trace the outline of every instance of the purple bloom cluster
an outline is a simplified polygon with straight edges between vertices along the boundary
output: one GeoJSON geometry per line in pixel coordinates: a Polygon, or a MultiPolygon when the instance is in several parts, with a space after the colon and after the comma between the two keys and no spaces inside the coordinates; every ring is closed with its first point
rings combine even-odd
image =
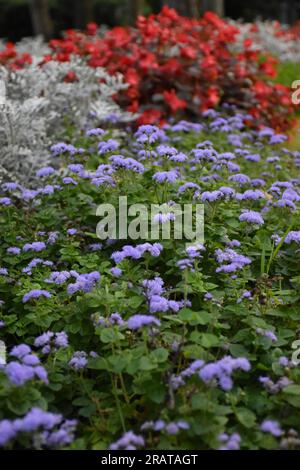
{"type": "Polygon", "coordinates": [[[46,249],[46,244],[43,242],[41,242],[37,241],[39,242],[27,243],[23,246],[23,251],[25,252],[32,251],[36,252],[40,252],[46,249]]]}
{"type": "Polygon", "coordinates": [[[217,260],[220,265],[216,270],[216,272],[233,273],[251,263],[251,261],[248,257],[239,254],[231,248],[225,248],[225,250],[217,249],[215,253],[217,260]],[[226,262],[228,264],[222,264],[226,262]]]}
{"type": "Polygon", "coordinates": [[[118,264],[126,258],[139,259],[148,251],[153,257],[158,257],[163,249],[162,244],[158,243],[151,244],[147,242],[146,243],[138,245],[135,247],[128,245],[123,246],[122,250],[113,253],[111,257],[114,261],[114,262],[118,264]]]}
{"type": "Polygon", "coordinates": [[[110,140],[100,142],[98,145],[98,150],[100,155],[114,151],[118,149],[120,145],[119,142],[113,139],[108,139],[110,140]]]}
{"type": "Polygon", "coordinates": [[[86,367],[88,363],[87,354],[86,352],[82,351],[75,351],[73,355],[69,362],[69,366],[73,369],[77,371],[86,367]]]}
{"type": "Polygon", "coordinates": [[[171,378],[171,384],[173,389],[175,390],[179,388],[181,386],[185,385],[186,381],[186,379],[190,377],[199,372],[199,370],[203,367],[205,363],[203,360],[199,359],[192,362],[189,367],[185,369],[178,375],[173,375],[171,378]]]}
{"type": "Polygon", "coordinates": [[[30,291],[23,296],[23,303],[27,303],[30,299],[35,298],[35,299],[38,298],[42,297],[49,298],[51,297],[51,295],[48,291],[39,289],[34,289],[30,291]]]}
{"type": "Polygon", "coordinates": [[[96,314],[93,314],[91,318],[95,327],[100,326],[108,327],[111,326],[118,325],[116,326],[121,326],[125,325],[125,321],[122,319],[121,315],[117,312],[111,314],[108,318],[105,318],[96,314]]]}
{"type": "Polygon", "coordinates": [[[271,394],[276,394],[289,385],[293,383],[288,377],[282,377],[276,382],[275,382],[269,378],[271,377],[265,376],[259,376],[259,381],[267,391],[271,394]]]}
{"type": "Polygon", "coordinates": [[[33,445],[38,448],[45,447],[59,447],[69,445],[74,439],[74,433],[77,422],[76,420],[64,420],[62,415],[45,411],[39,408],[32,408],[24,417],[13,420],[4,420],[0,421],[0,446],[3,447],[13,439],[17,438],[19,434],[29,433],[33,440],[33,445]]]}
{"type": "Polygon", "coordinates": [[[31,275],[32,273],[32,269],[39,265],[48,266],[53,266],[53,262],[52,261],[44,260],[40,258],[33,258],[26,267],[22,269],[22,272],[26,274],[31,275]]]}
{"type": "Polygon", "coordinates": [[[141,435],[136,435],[133,431],[129,431],[125,433],[124,433],[122,437],[118,440],[110,445],[109,448],[111,450],[136,450],[138,446],[139,447],[144,447],[145,443],[144,439],[141,435]]]}
{"type": "Polygon", "coordinates": [[[92,290],[99,281],[101,276],[99,272],[95,271],[92,271],[94,272],[83,274],[75,274],[76,278],[76,279],[75,283],[73,283],[69,284],[67,289],[69,294],[72,295],[77,292],[85,292],[83,293],[91,292],[92,290]]]}
{"type": "Polygon", "coordinates": [[[157,127],[152,125],[141,125],[136,132],[134,136],[135,136],[137,142],[141,144],[152,144],[156,142],[158,140],[165,140],[166,137],[164,131],[163,131],[157,127]]]}
{"type": "Polygon", "coordinates": [[[220,450],[240,450],[240,446],[241,438],[239,434],[235,433],[229,435],[225,433],[221,433],[218,437],[219,442],[223,444],[222,445],[219,449],[220,450]]]}
{"type": "Polygon", "coordinates": [[[143,174],[144,170],[145,170],[143,165],[141,163],[134,159],[130,157],[126,158],[124,156],[120,155],[112,155],[109,159],[111,163],[113,168],[116,169],[123,168],[127,170],[131,170],[137,173],[143,174]]]}
{"type": "Polygon", "coordinates": [[[263,225],[264,223],[264,221],[262,217],[258,212],[251,210],[243,210],[242,214],[240,215],[239,220],[242,222],[246,222],[257,225],[263,225]]]}
{"type": "Polygon", "coordinates": [[[284,243],[289,244],[291,244],[293,242],[300,244],[300,231],[290,231],[285,238],[284,243]]]}
{"type": "Polygon", "coordinates": [[[152,315],[145,315],[137,314],[132,316],[128,319],[127,324],[128,329],[135,330],[139,329],[145,326],[149,326],[153,325],[160,326],[160,322],[157,318],[152,315]]]}
{"type": "Polygon", "coordinates": [[[277,342],[277,337],[274,332],[273,332],[269,330],[264,330],[261,328],[257,328],[256,331],[256,333],[270,339],[273,342],[277,342]]]}
{"type": "Polygon", "coordinates": [[[158,183],[165,183],[163,182],[174,183],[178,178],[178,172],[175,170],[170,170],[168,171],[164,171],[158,172],[153,175],[153,180],[157,182],[158,183]]]}
{"type": "Polygon", "coordinates": [[[260,427],[260,428],[263,432],[272,434],[275,437],[280,437],[283,433],[283,432],[278,422],[273,420],[264,420],[260,427]]]}
{"type": "Polygon", "coordinates": [[[150,430],[159,432],[164,430],[167,434],[172,435],[176,435],[182,430],[188,430],[190,427],[188,423],[184,420],[179,420],[175,422],[171,422],[167,423],[164,420],[160,419],[156,421],[148,421],[144,423],[141,427],[141,431],[145,431],[150,430]]]}
{"type": "Polygon", "coordinates": [[[45,354],[49,354],[50,352],[54,352],[61,348],[66,348],[68,345],[68,337],[66,333],[64,331],[55,333],[50,331],[44,333],[36,338],[34,342],[34,346],[40,348],[42,348],[42,352],[45,354]]]}
{"type": "Polygon", "coordinates": [[[142,284],[145,290],[145,295],[147,299],[150,313],[165,312],[169,309],[176,312],[181,308],[186,305],[186,301],[181,301],[169,300],[162,296],[164,292],[164,281],[159,277],[157,277],[152,280],[146,280],[142,282],[142,284]]]}
{"type": "Polygon", "coordinates": [[[204,365],[201,369],[199,373],[199,377],[207,384],[209,384],[216,380],[221,388],[225,391],[232,390],[233,384],[231,376],[235,370],[249,371],[251,367],[249,361],[245,358],[233,358],[230,356],[226,356],[215,363],[211,363],[204,365]]]}
{"type": "Polygon", "coordinates": [[[32,353],[31,349],[28,345],[22,344],[15,347],[11,350],[10,355],[18,359],[20,362],[13,361],[9,362],[5,367],[5,372],[11,384],[18,386],[22,386],[28,381],[36,378],[48,384],[48,378],[46,370],[40,364],[40,360],[36,355],[32,353]]]}

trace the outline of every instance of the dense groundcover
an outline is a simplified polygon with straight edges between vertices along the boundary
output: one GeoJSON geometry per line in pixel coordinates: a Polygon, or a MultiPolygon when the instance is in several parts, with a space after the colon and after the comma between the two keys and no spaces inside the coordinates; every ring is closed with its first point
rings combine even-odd
{"type": "Polygon", "coordinates": [[[300,153],[285,149],[285,136],[266,128],[256,132],[247,127],[252,118],[227,106],[226,112],[206,111],[197,124],[182,121],[159,128],[145,124],[135,132],[118,130],[116,123],[89,130],[79,137],[52,145],[52,165],[38,170],[39,187],[31,190],[9,180],[1,184],[0,211],[0,320],[1,356],[0,383],[0,445],[7,449],[30,448],[113,449],[261,449],[298,448],[300,441],[300,372],[297,366],[300,284],[299,175],[300,153]],[[163,225],[171,219],[173,203],[203,203],[205,207],[205,237],[204,242],[186,246],[186,240],[98,240],[96,234],[96,207],[106,201],[118,207],[118,196],[128,196],[128,204],[168,203],[170,212],[161,217],[163,225]],[[296,353],[292,362],[293,346],[296,353]]]}

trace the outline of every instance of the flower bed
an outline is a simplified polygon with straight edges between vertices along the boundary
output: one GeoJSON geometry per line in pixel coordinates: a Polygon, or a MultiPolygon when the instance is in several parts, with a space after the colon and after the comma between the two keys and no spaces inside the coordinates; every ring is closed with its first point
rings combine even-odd
{"type": "MultiPolygon", "coordinates": [[[[267,128],[257,132],[248,128],[251,117],[227,108],[227,114],[221,115],[210,109],[196,125],[183,120],[160,129],[149,125],[142,127],[134,135],[129,131],[115,138],[112,127],[91,129],[77,140],[57,143],[52,148],[52,164],[38,171],[39,187],[32,190],[8,180],[2,183],[0,201],[0,311],[1,365],[0,445],[6,448],[145,449],[267,449],[299,447],[300,371],[292,361],[293,343],[297,338],[299,315],[299,176],[300,154],[284,149],[285,137],[267,128]],[[98,240],[96,234],[96,207],[102,203],[118,204],[118,197],[128,196],[128,204],[169,203],[171,214],[173,203],[203,203],[205,207],[205,241],[186,247],[186,240],[98,240]]],[[[161,219],[163,223],[172,220],[172,216],[161,219]]]]}
{"type": "MultiPolygon", "coordinates": [[[[44,56],[44,62],[55,60],[61,62],[68,62],[73,55],[79,55],[92,67],[105,67],[110,74],[122,73],[129,87],[115,95],[116,101],[124,110],[140,114],[137,124],[162,124],[170,117],[195,119],[203,111],[223,103],[230,103],[248,111],[256,120],[252,122],[257,126],[268,125],[278,130],[285,130],[293,125],[293,107],[291,101],[289,88],[273,82],[269,80],[276,75],[276,60],[270,56],[268,51],[253,48],[251,39],[247,39],[239,44],[240,31],[238,26],[221,19],[213,13],[206,13],[202,19],[189,19],[178,15],[175,10],[164,7],[160,14],[147,17],[139,17],[135,28],[116,27],[104,33],[98,32],[96,24],[90,24],[85,32],[68,30],[62,39],[55,39],[48,42],[52,52],[44,56]]],[[[25,66],[30,60],[30,56],[17,51],[10,43],[5,50],[0,53],[0,62],[15,69],[25,66]]],[[[76,80],[76,74],[71,72],[66,78],[69,82],[76,80]]]]}

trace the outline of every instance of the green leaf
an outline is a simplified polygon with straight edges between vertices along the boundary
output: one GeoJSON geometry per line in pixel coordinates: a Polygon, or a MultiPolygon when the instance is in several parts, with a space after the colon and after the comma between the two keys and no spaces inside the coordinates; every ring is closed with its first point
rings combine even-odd
{"type": "Polygon", "coordinates": [[[236,410],[236,414],[237,418],[241,424],[245,427],[249,429],[253,427],[256,421],[256,417],[254,413],[250,410],[246,408],[239,408],[236,410]]]}
{"type": "Polygon", "coordinates": [[[100,338],[103,343],[113,343],[117,342],[122,339],[124,339],[124,335],[117,330],[112,328],[103,328],[100,333],[100,338]]]}
{"type": "Polygon", "coordinates": [[[166,361],[168,357],[168,351],[164,348],[159,348],[151,352],[151,359],[158,363],[161,363],[166,361]]]}
{"type": "Polygon", "coordinates": [[[139,369],[141,370],[145,370],[145,371],[154,369],[158,366],[152,362],[151,361],[149,357],[145,356],[144,356],[140,358],[139,365],[139,369]]]}
{"type": "Polygon", "coordinates": [[[201,336],[201,345],[205,348],[215,347],[219,345],[219,341],[218,337],[210,333],[203,333],[201,336]]]}
{"type": "Polygon", "coordinates": [[[287,393],[287,394],[300,396],[300,385],[292,384],[282,389],[283,393],[287,393]]]}

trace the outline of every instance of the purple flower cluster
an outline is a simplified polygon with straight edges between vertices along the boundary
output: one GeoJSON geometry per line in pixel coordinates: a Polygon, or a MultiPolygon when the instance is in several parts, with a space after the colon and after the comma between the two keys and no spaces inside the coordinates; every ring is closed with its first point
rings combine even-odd
{"type": "Polygon", "coordinates": [[[112,155],[109,159],[111,163],[113,168],[116,169],[123,168],[127,170],[131,170],[137,173],[141,174],[145,171],[144,167],[141,163],[134,159],[130,157],[126,158],[124,156],[120,155],[112,155]]]}
{"type": "Polygon", "coordinates": [[[85,292],[83,293],[91,292],[92,290],[99,281],[101,276],[99,272],[95,271],[92,271],[94,272],[83,274],[77,274],[75,283],[73,283],[69,284],[67,290],[70,295],[72,295],[77,292],[85,292]]]}
{"type": "Polygon", "coordinates": [[[30,299],[34,298],[36,299],[41,297],[50,298],[51,296],[51,295],[48,291],[39,289],[34,289],[30,291],[23,296],[23,303],[27,303],[30,299]]]}
{"type": "Polygon", "coordinates": [[[264,221],[262,217],[258,212],[251,210],[243,210],[242,214],[239,216],[239,220],[242,222],[246,222],[257,225],[263,225],[264,223],[264,221]]]}
{"type": "Polygon", "coordinates": [[[152,144],[156,142],[158,140],[165,140],[166,136],[164,132],[165,131],[163,131],[157,127],[152,125],[141,125],[138,129],[134,135],[136,139],[137,142],[141,144],[152,144]]]}
{"type": "Polygon", "coordinates": [[[159,432],[164,430],[167,434],[172,435],[176,435],[182,430],[188,430],[190,427],[188,423],[184,420],[179,420],[175,422],[171,422],[167,423],[164,420],[160,419],[156,421],[148,421],[144,423],[141,427],[141,431],[145,431],[150,430],[159,432]]]}
{"type": "Polygon", "coordinates": [[[264,420],[260,427],[260,428],[263,432],[272,434],[275,437],[280,437],[283,433],[283,432],[278,422],[273,420],[264,420]]]}
{"type": "Polygon", "coordinates": [[[87,353],[83,351],[75,351],[73,355],[69,362],[69,366],[73,369],[77,371],[81,369],[84,369],[87,365],[88,364],[87,353]]]}
{"type": "Polygon", "coordinates": [[[122,437],[118,440],[110,445],[109,448],[111,450],[135,450],[139,447],[144,447],[145,443],[144,439],[141,435],[136,435],[133,431],[129,431],[125,433],[124,433],[122,437]]]}
{"type": "Polygon", "coordinates": [[[233,384],[231,376],[235,370],[249,371],[251,367],[249,361],[245,358],[233,358],[230,356],[226,356],[215,363],[211,363],[204,365],[201,369],[199,373],[199,377],[207,384],[209,384],[216,380],[221,388],[225,391],[232,390],[233,384]]]}
{"type": "Polygon", "coordinates": [[[285,238],[284,243],[289,244],[291,244],[293,242],[300,244],[300,231],[290,231],[285,238]]]}
{"type": "Polygon", "coordinates": [[[274,332],[273,332],[269,330],[264,330],[261,328],[257,328],[256,331],[256,333],[260,335],[270,339],[273,342],[277,342],[277,337],[274,332]]]}
{"type": "Polygon", "coordinates": [[[44,260],[40,258],[33,258],[26,267],[22,269],[22,272],[26,274],[31,275],[32,273],[32,269],[39,265],[47,266],[48,267],[53,266],[53,262],[48,260],[44,260]]]}
{"type": "Polygon", "coordinates": [[[46,244],[43,242],[34,242],[32,243],[26,243],[23,247],[23,251],[25,252],[32,251],[36,252],[40,252],[46,249],[46,244]]]}
{"type": "Polygon", "coordinates": [[[28,381],[36,378],[48,384],[48,378],[46,370],[40,364],[40,360],[36,355],[32,353],[31,349],[27,344],[22,344],[15,347],[11,350],[10,355],[18,359],[20,362],[13,361],[9,362],[5,367],[5,372],[11,384],[18,386],[22,386],[28,381]]]}
{"type": "Polygon", "coordinates": [[[215,253],[217,260],[220,265],[216,270],[217,273],[221,272],[228,273],[233,273],[243,268],[247,265],[251,263],[251,259],[243,255],[238,254],[237,252],[230,248],[225,248],[225,250],[217,249],[215,253]],[[222,264],[226,262],[228,264],[222,264]]]}
{"type": "Polygon", "coordinates": [[[137,330],[145,326],[151,326],[153,325],[160,326],[160,322],[157,318],[152,315],[147,315],[137,314],[132,316],[128,319],[127,324],[128,329],[135,330],[137,330]]]}
{"type": "Polygon", "coordinates": [[[127,258],[140,259],[147,251],[154,257],[158,257],[163,249],[162,244],[158,243],[151,244],[147,242],[146,243],[138,245],[135,247],[128,245],[123,246],[122,250],[113,253],[111,257],[116,264],[120,263],[122,261],[127,258]]]}
{"type": "Polygon", "coordinates": [[[178,178],[178,172],[175,170],[171,170],[167,171],[164,171],[158,172],[153,175],[153,180],[157,182],[158,183],[163,183],[165,182],[170,183],[174,183],[178,178]]]}
{"type": "Polygon", "coordinates": [[[265,376],[259,376],[259,381],[267,391],[271,394],[276,394],[289,385],[293,384],[293,382],[287,377],[282,377],[276,382],[275,382],[269,378],[271,377],[265,376]]]}
{"type": "Polygon", "coordinates": [[[114,151],[118,149],[120,145],[119,142],[113,139],[108,139],[110,140],[100,142],[98,145],[98,150],[100,155],[114,151]]]}
{"type": "Polygon", "coordinates": [[[229,435],[225,433],[221,433],[218,437],[219,442],[223,444],[222,445],[219,449],[220,450],[240,450],[240,446],[241,438],[239,434],[235,433],[229,435]]]}
{"type": "Polygon", "coordinates": [[[182,307],[186,305],[186,301],[181,301],[169,300],[162,296],[164,292],[164,281],[159,277],[157,277],[152,280],[144,280],[142,283],[143,287],[145,290],[145,295],[147,299],[150,313],[165,312],[170,309],[175,312],[179,311],[182,307]]]}
{"type": "Polygon", "coordinates": [[[68,345],[68,337],[66,333],[64,331],[55,333],[50,331],[44,333],[36,338],[34,342],[34,346],[40,348],[42,348],[42,352],[45,354],[49,354],[50,352],[54,352],[61,348],[66,348],[68,345]]]}
{"type": "Polygon", "coordinates": [[[33,446],[39,449],[43,447],[54,448],[65,446],[71,443],[74,439],[74,434],[77,422],[76,420],[64,420],[62,415],[45,411],[39,408],[32,408],[24,417],[13,420],[4,420],[0,421],[0,446],[3,447],[7,445],[12,439],[16,439],[19,434],[29,434],[33,439],[33,446]]]}
{"type": "Polygon", "coordinates": [[[121,326],[125,325],[125,321],[122,319],[121,315],[117,312],[111,314],[108,318],[94,314],[91,316],[93,323],[95,327],[100,326],[108,327],[111,326],[118,325],[116,326],[121,326]]]}

